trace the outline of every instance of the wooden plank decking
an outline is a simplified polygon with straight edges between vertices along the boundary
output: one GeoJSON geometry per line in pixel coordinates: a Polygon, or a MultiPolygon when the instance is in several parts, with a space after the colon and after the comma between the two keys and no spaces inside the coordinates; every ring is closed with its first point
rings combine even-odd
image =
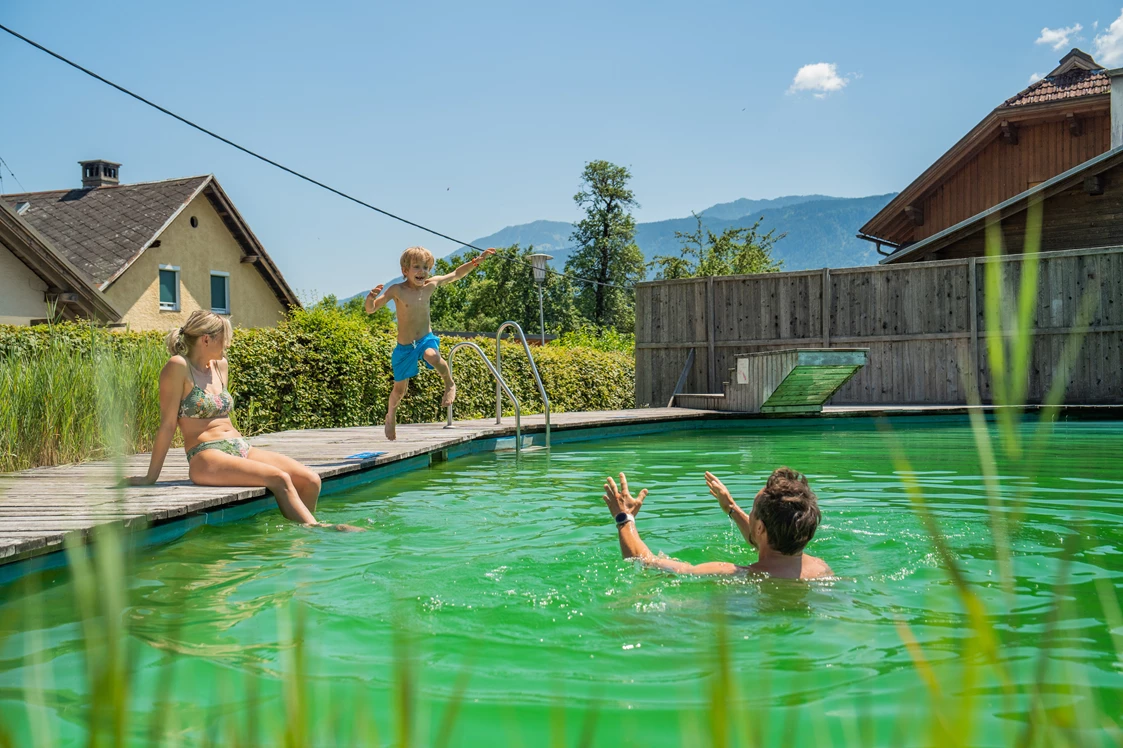
{"type": "MultiPolygon", "coordinates": [[[[120,469],[109,461],[36,469],[0,475],[0,565],[62,549],[66,535],[76,533],[85,538],[95,526],[114,522],[130,531],[208,510],[212,510],[268,495],[264,489],[195,486],[188,479],[187,463],[182,449],[170,450],[159,482],[154,486],[115,488],[120,469]]],[[[514,418],[508,415],[500,426],[493,419],[457,422],[455,429],[444,429],[442,424],[399,425],[397,442],[385,440],[381,426],[291,431],[263,435],[250,440],[254,446],[284,453],[316,470],[322,478],[333,478],[445,450],[479,438],[514,436],[514,418]],[[387,453],[370,459],[346,459],[352,454],[381,451],[387,453]]],[[[553,414],[552,423],[555,430],[699,419],[714,415],[709,411],[657,408],[632,410],[553,414]]],[[[129,455],[123,462],[125,475],[141,475],[147,470],[149,454],[129,455]]],[[[527,416],[523,421],[524,436],[543,431],[543,416],[527,416]]]]}

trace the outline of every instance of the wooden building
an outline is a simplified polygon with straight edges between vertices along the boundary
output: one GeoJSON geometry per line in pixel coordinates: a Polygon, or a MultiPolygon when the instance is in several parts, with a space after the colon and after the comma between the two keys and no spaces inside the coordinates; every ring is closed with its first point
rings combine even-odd
{"type": "Polygon", "coordinates": [[[1106,152],[969,218],[920,241],[901,248],[884,260],[881,264],[980,257],[986,254],[987,224],[998,222],[1001,226],[1004,252],[1019,253],[1025,249],[1027,220],[1031,220],[1028,207],[1039,202],[1041,210],[1039,233],[1040,249],[1047,251],[1090,249],[1101,247],[1123,246],[1123,146],[1106,152]]]}
{"type": "Polygon", "coordinates": [[[1075,48],[1044,78],[1002,103],[861,228],[859,237],[875,242],[888,263],[983,255],[982,231],[987,220],[1010,218],[1033,200],[1045,200],[1044,251],[1097,246],[1123,242],[1118,219],[1118,187],[1112,187],[1116,159],[1102,158],[1123,144],[1123,122],[1113,123],[1113,110],[1123,111],[1123,71],[1106,70],[1085,53],[1075,48]]]}

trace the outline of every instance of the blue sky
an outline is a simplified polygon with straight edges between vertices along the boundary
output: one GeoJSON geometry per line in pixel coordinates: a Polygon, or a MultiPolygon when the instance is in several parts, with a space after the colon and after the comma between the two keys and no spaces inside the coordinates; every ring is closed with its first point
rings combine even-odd
{"type": "MultiPolygon", "coordinates": [[[[805,193],[857,196],[900,190],[999,102],[1050,70],[1073,44],[1110,66],[1123,65],[1123,11],[1119,0],[1067,6],[1052,2],[839,3],[603,2],[529,3],[194,2],[12,2],[0,4],[0,22],[211,129],[374,204],[466,240],[536,219],[572,220],[578,215],[572,200],[584,162],[602,158],[631,167],[641,222],[683,216],[717,202],[805,193]]],[[[6,72],[0,128],[0,154],[29,191],[78,186],[80,158],[119,160],[125,182],[214,173],[300,294],[349,294],[394,274],[401,249],[421,242],[441,256],[455,246],[339,199],[247,157],[119,94],[5,34],[0,34],[0,64],[6,72]]],[[[4,191],[20,189],[4,170],[4,191]]]]}

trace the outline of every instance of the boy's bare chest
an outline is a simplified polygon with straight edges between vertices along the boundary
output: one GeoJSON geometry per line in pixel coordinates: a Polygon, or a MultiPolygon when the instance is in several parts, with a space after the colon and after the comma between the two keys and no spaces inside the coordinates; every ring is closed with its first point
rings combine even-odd
{"type": "Polygon", "coordinates": [[[416,290],[407,288],[403,288],[398,291],[397,304],[407,309],[415,310],[428,305],[431,292],[427,289],[420,289],[416,290]]]}

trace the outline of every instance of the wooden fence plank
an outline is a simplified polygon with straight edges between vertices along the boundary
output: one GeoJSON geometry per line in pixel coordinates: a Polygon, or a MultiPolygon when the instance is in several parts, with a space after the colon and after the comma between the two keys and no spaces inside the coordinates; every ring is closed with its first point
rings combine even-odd
{"type": "Polygon", "coordinates": [[[716,386],[715,338],[714,309],[715,304],[714,293],[714,279],[711,275],[707,280],[706,293],[706,311],[708,359],[708,391],[712,393],[717,391],[716,386]]]}

